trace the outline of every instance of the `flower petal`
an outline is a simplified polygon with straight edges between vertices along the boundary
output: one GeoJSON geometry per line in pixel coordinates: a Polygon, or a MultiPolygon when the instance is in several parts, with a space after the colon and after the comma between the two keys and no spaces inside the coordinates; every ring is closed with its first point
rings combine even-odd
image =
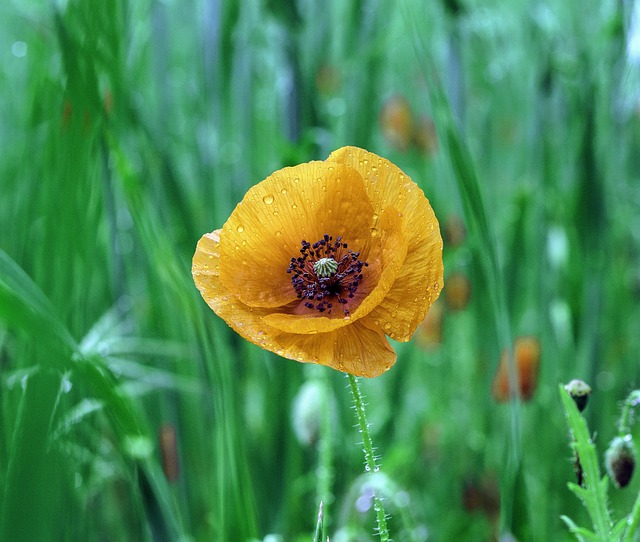
{"type": "Polygon", "coordinates": [[[333,152],[327,160],[350,165],[358,169],[365,181],[365,186],[374,206],[374,211],[391,203],[404,215],[408,229],[408,251],[400,273],[385,298],[366,318],[368,324],[378,322],[386,334],[399,341],[408,341],[418,325],[424,318],[430,306],[438,297],[443,286],[442,241],[437,220],[429,203],[421,189],[396,166],[387,160],[365,150],[353,147],[346,147],[333,152]]]}
{"type": "Polygon", "coordinates": [[[343,164],[320,162],[312,162],[279,170],[249,190],[223,227],[220,237],[220,277],[226,288],[237,295],[243,303],[255,307],[276,307],[286,305],[297,298],[291,283],[291,276],[285,272],[291,258],[299,256],[302,239],[312,243],[322,238],[324,234],[341,237],[365,258],[369,250],[370,230],[374,212],[361,177],[357,171],[343,164]]]}
{"type": "Polygon", "coordinates": [[[235,295],[225,288],[220,279],[220,229],[205,235],[199,240],[192,262],[192,273],[196,286],[209,307],[231,327],[246,339],[264,348],[275,351],[277,347],[270,341],[270,334],[265,330],[262,318],[270,310],[248,307],[239,301],[235,295]]]}
{"type": "Polygon", "coordinates": [[[380,375],[391,367],[396,362],[396,354],[389,344],[384,334],[379,330],[370,328],[358,321],[352,324],[329,333],[310,335],[299,335],[284,333],[278,338],[283,348],[283,356],[300,361],[307,360],[331,367],[337,370],[358,376],[373,377],[380,375]]]}
{"type": "Polygon", "coordinates": [[[402,215],[392,207],[388,207],[381,215],[379,222],[380,232],[372,236],[369,266],[363,273],[364,277],[356,295],[364,293],[364,297],[348,317],[330,318],[311,313],[304,315],[292,314],[284,312],[266,315],[263,319],[267,324],[285,332],[303,334],[310,334],[330,332],[348,325],[367,315],[381,303],[402,271],[402,266],[407,253],[408,238],[403,231],[404,224],[402,215]]]}

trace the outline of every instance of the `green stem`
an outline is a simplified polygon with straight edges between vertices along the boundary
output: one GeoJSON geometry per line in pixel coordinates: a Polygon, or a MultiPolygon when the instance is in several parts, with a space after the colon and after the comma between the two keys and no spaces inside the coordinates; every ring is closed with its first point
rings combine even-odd
{"type": "Polygon", "coordinates": [[[623,406],[618,425],[619,436],[623,436],[630,433],[630,425],[632,412],[634,407],[640,404],[640,390],[633,390],[627,397],[623,406]]]}
{"type": "MultiPolygon", "coordinates": [[[[327,526],[330,522],[330,506],[333,501],[332,485],[333,477],[333,469],[332,464],[333,460],[332,423],[332,417],[333,413],[331,408],[325,408],[322,413],[321,423],[320,440],[318,446],[317,489],[318,499],[323,507],[322,510],[321,535],[320,540],[327,540],[326,536],[327,526]]],[[[330,392],[327,375],[327,371],[319,371],[324,397],[324,401],[327,405],[332,404],[333,395],[330,398],[330,392]]]]}
{"type": "MultiPolygon", "coordinates": [[[[366,416],[363,398],[360,389],[358,379],[349,373],[348,376],[356,412],[363,441],[363,449],[365,457],[365,468],[368,473],[378,472],[379,468],[376,464],[373,447],[366,416]]],[[[381,500],[376,491],[374,494],[374,508],[377,517],[378,531],[380,536],[381,542],[389,542],[389,534],[386,522],[386,514],[381,500]]]]}
{"type": "Polygon", "coordinates": [[[627,528],[624,537],[623,542],[632,542],[636,533],[640,527],[640,492],[636,499],[631,513],[627,521],[627,528]]]}

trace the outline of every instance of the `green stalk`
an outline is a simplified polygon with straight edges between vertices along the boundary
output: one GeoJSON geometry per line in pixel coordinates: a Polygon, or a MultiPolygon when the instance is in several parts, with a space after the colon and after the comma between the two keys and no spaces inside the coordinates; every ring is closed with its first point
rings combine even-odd
{"type": "MultiPolygon", "coordinates": [[[[332,466],[333,460],[332,423],[332,409],[326,408],[322,411],[320,439],[318,446],[317,486],[318,496],[321,506],[322,519],[321,526],[321,540],[326,540],[327,521],[324,521],[324,517],[327,517],[327,508],[333,500],[332,488],[333,476],[333,470],[332,466]]],[[[329,398],[329,387],[326,371],[320,371],[324,397],[327,405],[332,404],[329,398]]]]}
{"type": "MultiPolygon", "coordinates": [[[[358,380],[355,376],[348,374],[349,383],[350,385],[357,417],[363,441],[363,449],[365,457],[365,470],[370,473],[378,472],[379,468],[376,464],[372,442],[366,417],[364,402],[360,389],[358,380]]],[[[386,513],[384,509],[382,501],[378,494],[374,492],[374,509],[376,513],[379,534],[382,542],[389,542],[389,534],[386,522],[386,513]]]]}
{"type": "Polygon", "coordinates": [[[619,436],[623,436],[631,432],[631,428],[630,428],[633,410],[634,407],[640,404],[640,390],[633,390],[627,397],[624,403],[618,425],[619,436]]]}
{"type": "Polygon", "coordinates": [[[640,527],[640,492],[636,499],[631,513],[627,520],[627,528],[624,535],[623,542],[633,542],[635,535],[640,527]]]}

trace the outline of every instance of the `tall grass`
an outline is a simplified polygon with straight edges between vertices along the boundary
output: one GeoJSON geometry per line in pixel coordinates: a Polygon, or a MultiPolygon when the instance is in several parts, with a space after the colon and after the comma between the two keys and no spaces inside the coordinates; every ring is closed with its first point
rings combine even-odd
{"type": "MultiPolygon", "coordinates": [[[[561,514],[585,525],[588,517],[565,484],[574,480],[569,442],[556,384],[579,376],[595,388],[587,423],[603,443],[616,434],[617,403],[639,382],[640,210],[640,68],[626,57],[632,6],[623,2],[431,2],[378,0],[313,2],[144,2],[73,0],[47,3],[12,1],[1,9],[0,124],[0,422],[1,540],[252,540],[275,534],[285,541],[313,539],[320,500],[325,504],[321,529],[334,540],[373,539],[372,483],[384,497],[392,537],[397,540],[490,540],[509,531],[522,541],[570,540],[561,514]],[[471,302],[460,310],[444,303],[441,344],[427,348],[418,340],[397,346],[399,363],[381,378],[361,382],[382,467],[376,478],[362,475],[362,457],[345,380],[341,374],[284,360],[241,341],[202,302],[190,279],[190,262],[198,237],[222,224],[247,188],[283,165],[323,158],[346,143],[360,145],[391,159],[425,189],[445,232],[445,285],[455,272],[471,281],[471,302]],[[538,385],[531,402],[496,403],[490,392],[500,353],[520,335],[535,335],[543,351],[538,385]],[[394,96],[406,98],[414,124],[423,114],[434,121],[438,147],[396,146],[379,120],[382,107],[394,96]],[[293,405],[305,382],[319,385],[321,402],[308,404],[308,420],[293,405]],[[168,426],[176,431],[177,450],[163,449],[158,435],[168,426]],[[468,234],[455,244],[447,234],[461,216],[468,234]],[[294,427],[307,422],[314,438],[304,441],[294,427]],[[179,473],[166,469],[173,451],[179,455],[179,473]]],[[[637,476],[627,489],[611,492],[611,509],[628,511],[639,490],[637,476]]]]}

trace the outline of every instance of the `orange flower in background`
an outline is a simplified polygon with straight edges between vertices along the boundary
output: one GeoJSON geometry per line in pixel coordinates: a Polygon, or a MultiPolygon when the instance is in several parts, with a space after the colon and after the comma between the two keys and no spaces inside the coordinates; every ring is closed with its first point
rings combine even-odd
{"type": "Polygon", "coordinates": [[[411,107],[407,99],[400,95],[393,95],[386,100],[382,106],[380,111],[379,122],[383,136],[390,145],[402,151],[406,151],[410,144],[414,133],[413,116],[411,107]]]}
{"type": "Polygon", "coordinates": [[[418,186],[397,167],[385,159],[359,148],[346,147],[333,152],[326,161],[315,161],[279,170],[249,190],[222,228],[205,235],[198,242],[192,269],[194,280],[207,304],[237,332],[249,341],[286,358],[325,365],[344,372],[370,377],[378,376],[395,364],[396,356],[386,337],[407,342],[439,294],[443,284],[442,243],[438,222],[428,201],[418,186]]]}
{"type": "Polygon", "coordinates": [[[447,305],[450,310],[457,311],[463,310],[467,306],[471,296],[471,284],[468,278],[464,274],[457,272],[450,275],[447,280],[447,287],[445,290],[445,300],[447,305]]]}
{"type": "Polygon", "coordinates": [[[416,335],[416,341],[418,345],[425,349],[435,349],[442,344],[442,333],[444,313],[444,307],[441,300],[437,300],[431,307],[424,320],[418,327],[416,335]]]}
{"type": "MultiPolygon", "coordinates": [[[[520,337],[515,340],[514,347],[514,360],[517,371],[517,375],[518,391],[521,399],[526,401],[531,399],[535,391],[538,378],[541,351],[539,341],[534,337],[520,337]]],[[[508,353],[505,349],[501,356],[499,365],[493,383],[493,394],[496,400],[502,402],[508,401],[512,396],[509,389],[509,364],[508,353]]]]}

